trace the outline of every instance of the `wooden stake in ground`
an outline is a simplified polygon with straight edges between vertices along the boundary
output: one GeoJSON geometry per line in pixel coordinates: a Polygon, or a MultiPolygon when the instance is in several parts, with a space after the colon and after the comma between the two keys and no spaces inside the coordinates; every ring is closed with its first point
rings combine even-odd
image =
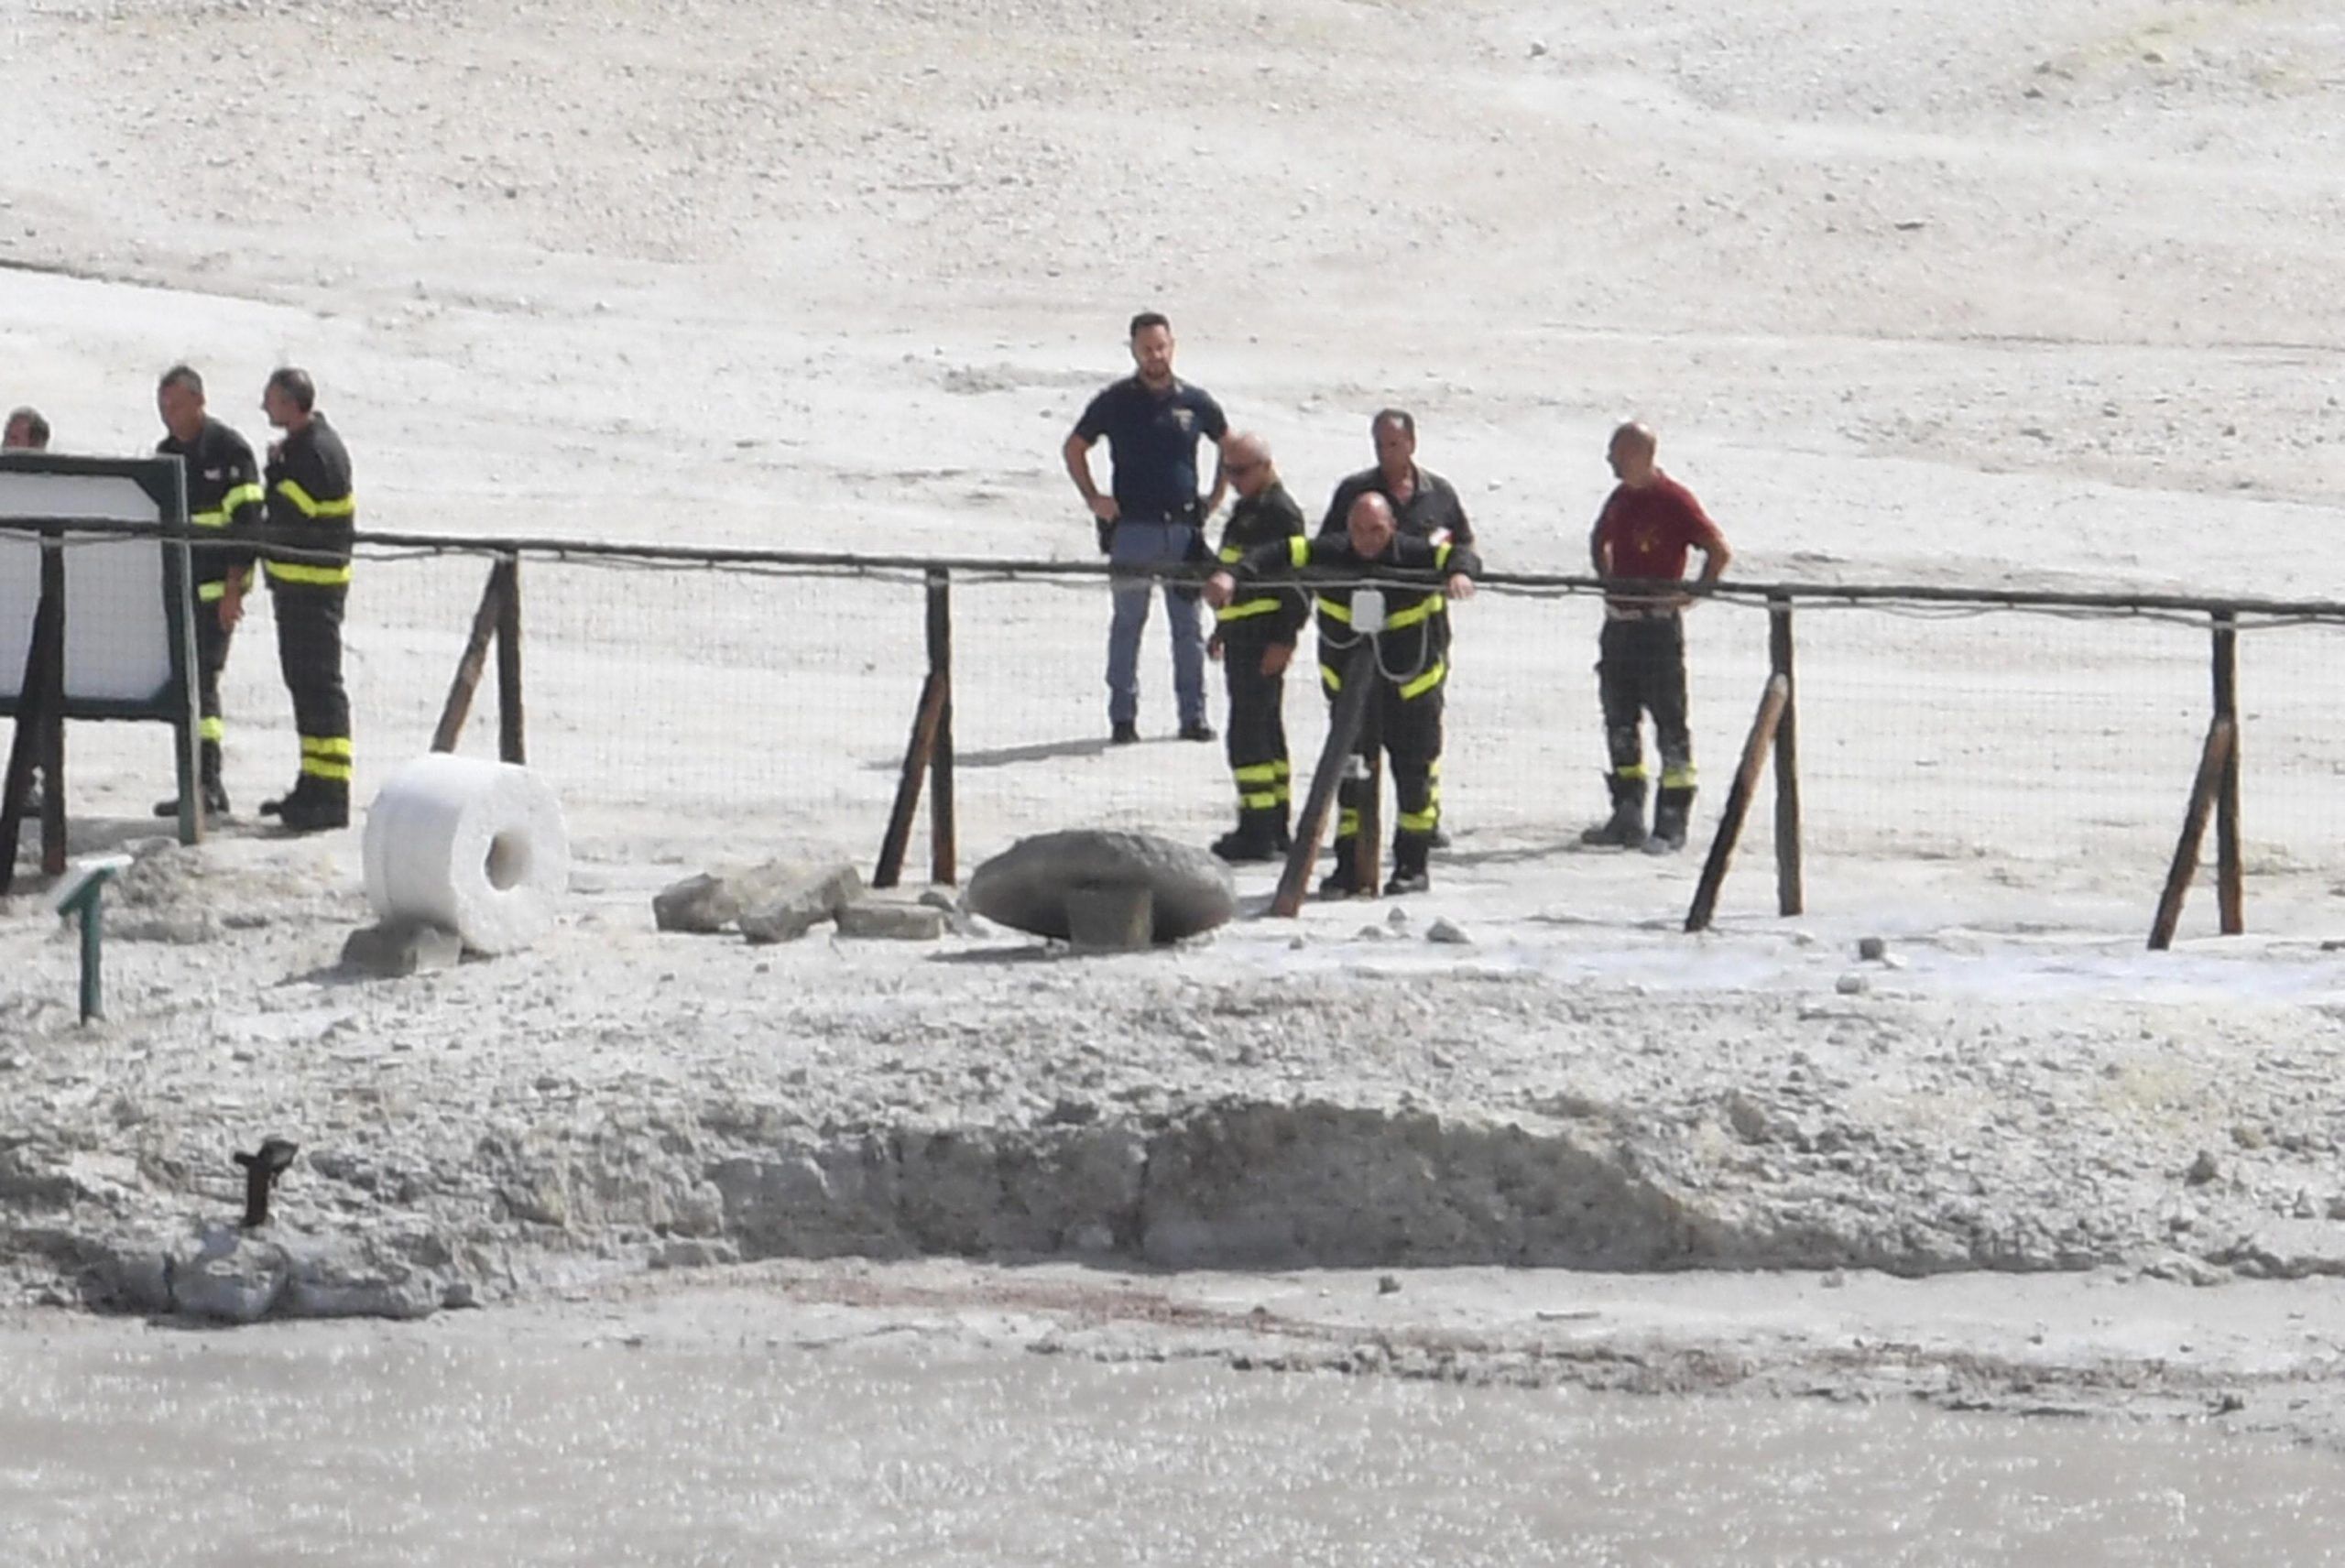
{"type": "Polygon", "coordinates": [[[2155,916],[2148,944],[2151,951],[2165,951],[2170,947],[2189,887],[2197,873],[2205,830],[2223,783],[2235,744],[2235,726],[2232,719],[2218,716],[2209,726],[2183,826],[2155,916]]]}
{"type": "Polygon", "coordinates": [[[1283,918],[1294,918],[1306,896],[1331,806],[1358,740],[1373,683],[1379,677],[1373,639],[1363,637],[1353,650],[1342,671],[1343,684],[1331,715],[1329,731],[1292,834],[1292,843],[1270,912],[1283,918]]]}
{"type": "Polygon", "coordinates": [[[1718,833],[1708,854],[1684,930],[1695,933],[1707,929],[1761,771],[1767,759],[1790,696],[1790,682],[1784,675],[1777,674],[1769,678],[1746,742],[1718,833]]]}

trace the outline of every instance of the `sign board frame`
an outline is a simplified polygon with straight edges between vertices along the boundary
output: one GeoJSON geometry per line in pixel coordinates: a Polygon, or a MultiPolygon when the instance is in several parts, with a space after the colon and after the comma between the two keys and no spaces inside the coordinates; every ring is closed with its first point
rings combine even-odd
{"type": "MultiPolygon", "coordinates": [[[[63,870],[62,737],[65,720],[160,721],[174,725],[181,843],[200,843],[203,827],[198,777],[199,735],[191,531],[188,521],[184,467],[178,457],[108,458],[12,450],[0,452],[0,548],[38,550],[39,589],[28,624],[0,624],[0,637],[28,639],[20,674],[11,648],[0,659],[11,678],[0,690],[0,715],[16,721],[17,751],[30,746],[50,777],[44,780],[51,805],[43,813],[43,868],[53,876],[63,870]],[[124,560],[122,553],[96,549],[113,543],[125,550],[154,550],[161,570],[154,575],[168,667],[151,691],[124,692],[78,679],[67,649],[67,611],[77,581],[87,581],[103,559],[124,560]],[[12,504],[10,492],[59,487],[12,484],[18,477],[130,482],[151,512],[126,518],[121,507],[12,504]],[[40,734],[24,734],[28,719],[40,734]]],[[[12,878],[20,801],[0,798],[0,889],[12,878]]]]}

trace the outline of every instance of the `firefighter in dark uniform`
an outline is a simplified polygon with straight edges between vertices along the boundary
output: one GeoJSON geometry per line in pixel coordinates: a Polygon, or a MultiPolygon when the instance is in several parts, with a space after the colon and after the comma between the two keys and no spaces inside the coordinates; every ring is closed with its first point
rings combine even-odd
{"type": "MultiPolygon", "coordinates": [[[[1375,636],[1376,716],[1381,746],[1389,757],[1398,802],[1388,895],[1423,892],[1428,887],[1427,856],[1437,819],[1433,789],[1442,748],[1443,691],[1447,667],[1435,633],[1436,607],[1449,598],[1470,599],[1481,565],[1471,547],[1398,534],[1391,505],[1380,494],[1365,494],[1350,506],[1346,533],[1262,547],[1209,579],[1206,597],[1218,607],[1261,581],[1292,571],[1315,569],[1327,578],[1318,595],[1321,678],[1331,702],[1340,698],[1347,663],[1360,636],[1375,636]],[[1358,591],[1374,586],[1384,600],[1382,628],[1372,634],[1359,632],[1352,614],[1358,591]],[[1373,582],[1396,571],[1411,574],[1411,581],[1373,582]]],[[[1346,896],[1355,891],[1358,840],[1367,785],[1365,751],[1352,757],[1340,788],[1335,871],[1320,885],[1322,896],[1346,896]]]]}
{"type": "MultiPolygon", "coordinates": [[[[1216,855],[1234,863],[1272,860],[1290,847],[1291,763],[1282,718],[1283,680],[1310,604],[1302,590],[1292,588],[1255,592],[1219,607],[1208,654],[1223,661],[1228,699],[1226,746],[1238,798],[1238,826],[1212,845],[1216,855]]],[[[1240,432],[1224,442],[1223,469],[1238,496],[1224,528],[1217,556],[1225,565],[1236,566],[1258,548],[1282,545],[1304,534],[1304,516],[1279,480],[1267,442],[1258,435],[1240,432]]]]}
{"type": "MultiPolygon", "coordinates": [[[[1377,462],[1373,466],[1345,477],[1336,486],[1319,528],[1322,536],[1340,536],[1346,531],[1350,506],[1361,495],[1380,494],[1391,505],[1398,531],[1402,535],[1472,547],[1477,545],[1476,534],[1453,485],[1443,476],[1417,466],[1414,416],[1405,408],[1385,408],[1371,417],[1370,433],[1377,462]]],[[[1434,847],[1445,848],[1449,840],[1441,824],[1441,787],[1437,767],[1433,779],[1434,847]]],[[[1444,608],[1437,609],[1434,633],[1445,661],[1451,658],[1450,629],[1444,608]]]]}
{"type": "MultiPolygon", "coordinates": [[[[191,555],[195,601],[195,638],[199,672],[200,788],[205,812],[223,817],[232,811],[222,775],[224,728],[219,685],[251,570],[266,506],[260,469],[251,447],[234,430],[207,415],[203,380],[192,367],[180,364],[165,373],[158,385],[158,410],[168,435],[157,445],[158,453],[179,457],[183,463],[189,521],[196,532],[191,555]]],[[[180,803],[175,796],[154,805],[157,816],[177,816],[180,803]]]]}
{"type": "MultiPolygon", "coordinates": [[[[1608,591],[1599,647],[1599,692],[1611,768],[1607,779],[1613,809],[1609,818],[1582,833],[1585,844],[1672,854],[1685,845],[1696,784],[1688,721],[1683,614],[1698,600],[1671,589],[1640,592],[1623,588],[1608,591]],[[1644,713],[1651,713],[1663,770],[1651,830],[1643,819],[1648,777],[1640,740],[1644,713]]],[[[1620,483],[1608,498],[1589,538],[1591,562],[1599,577],[1647,583],[1682,582],[1691,550],[1705,556],[1700,583],[1718,583],[1733,557],[1724,536],[1692,493],[1656,466],[1657,437],[1642,423],[1620,425],[1610,438],[1607,459],[1620,483]]]]}
{"type": "Polygon", "coordinates": [[[281,671],[292,699],[300,747],[300,774],[290,793],[260,808],[297,833],[347,826],[354,757],[348,701],[343,680],[341,631],[349,581],[355,506],[350,459],[340,437],[314,409],[315,388],[306,372],[287,367],[272,374],[264,392],[263,409],[284,438],[271,448],[266,473],[267,509],[265,570],[275,607],[281,671]]]}

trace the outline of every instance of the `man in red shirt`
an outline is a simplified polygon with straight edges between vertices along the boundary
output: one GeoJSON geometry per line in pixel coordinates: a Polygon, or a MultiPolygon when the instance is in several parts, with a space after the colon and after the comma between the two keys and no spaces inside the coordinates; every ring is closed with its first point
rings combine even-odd
{"type": "Polygon", "coordinates": [[[1641,591],[1625,586],[1608,592],[1598,671],[1611,768],[1608,779],[1613,807],[1611,818],[1582,833],[1583,843],[1671,853],[1684,846],[1696,783],[1688,724],[1682,615],[1696,599],[1680,591],[1653,585],[1682,583],[1690,549],[1704,552],[1701,584],[1717,583],[1732,559],[1727,540],[1691,492],[1656,467],[1657,437],[1647,426],[1631,421],[1617,428],[1610,439],[1608,460],[1620,483],[1608,498],[1590,535],[1591,560],[1598,576],[1646,585],[1641,591]],[[1644,821],[1647,775],[1641,746],[1641,723],[1647,711],[1652,715],[1663,770],[1659,796],[1650,834],[1644,821]]]}

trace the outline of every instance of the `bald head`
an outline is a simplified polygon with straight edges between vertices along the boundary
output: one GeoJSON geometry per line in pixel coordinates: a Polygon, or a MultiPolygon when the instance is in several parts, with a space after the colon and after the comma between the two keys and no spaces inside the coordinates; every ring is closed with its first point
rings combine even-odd
{"type": "Polygon", "coordinates": [[[1612,470],[1622,483],[1632,487],[1640,487],[1650,483],[1655,471],[1657,438],[1651,427],[1634,420],[1620,424],[1612,433],[1608,448],[1608,460],[1612,470]]]}
{"type": "Polygon", "coordinates": [[[1379,557],[1390,545],[1396,532],[1395,516],[1390,503],[1382,495],[1370,492],[1360,495],[1352,504],[1347,515],[1347,525],[1349,540],[1356,554],[1364,559],[1379,557]]]}
{"type": "Polygon", "coordinates": [[[1254,497],[1268,489],[1277,479],[1268,441],[1256,432],[1243,431],[1231,434],[1222,444],[1223,471],[1240,497],[1254,497]]]}

